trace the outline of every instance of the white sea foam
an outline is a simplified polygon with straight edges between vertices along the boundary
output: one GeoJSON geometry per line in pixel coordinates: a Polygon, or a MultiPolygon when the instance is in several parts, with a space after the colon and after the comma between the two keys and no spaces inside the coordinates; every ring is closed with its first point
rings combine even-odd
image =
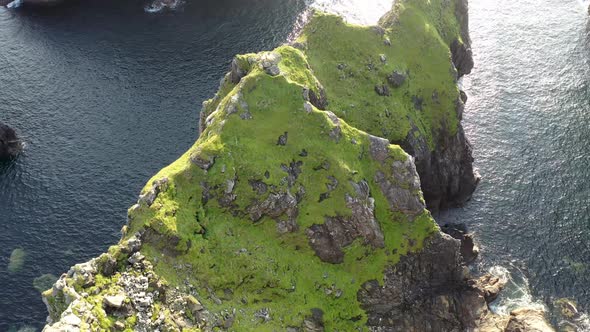
{"type": "Polygon", "coordinates": [[[500,266],[495,266],[490,269],[490,274],[496,276],[506,282],[506,288],[502,292],[496,301],[491,304],[490,307],[494,313],[502,315],[508,315],[512,310],[523,307],[545,311],[548,309],[542,301],[535,300],[531,294],[528,280],[524,277],[522,273],[518,273],[518,276],[514,276],[507,268],[500,266]]]}
{"type": "Polygon", "coordinates": [[[379,19],[393,7],[394,0],[314,0],[310,7],[326,12],[342,16],[347,22],[360,25],[376,25],[379,19]]]}
{"type": "MultiPolygon", "coordinates": [[[[502,279],[506,284],[505,289],[501,292],[499,297],[489,306],[494,313],[502,315],[509,315],[510,312],[518,308],[528,308],[548,312],[546,304],[539,300],[534,298],[530,292],[528,281],[522,272],[515,267],[511,273],[507,268],[500,266],[494,266],[489,271],[489,273],[502,279]]],[[[576,331],[585,332],[590,331],[590,317],[585,313],[580,312],[578,316],[570,319],[557,322],[558,327],[568,326],[576,328],[576,331]]]]}
{"type": "Polygon", "coordinates": [[[506,283],[506,287],[501,293],[497,300],[494,301],[490,306],[492,311],[497,314],[507,315],[514,309],[525,307],[545,311],[547,310],[545,304],[533,298],[531,294],[528,281],[518,269],[515,270],[515,274],[511,273],[507,268],[500,266],[495,266],[489,269],[489,273],[498,277],[506,283]]]}
{"type": "Polygon", "coordinates": [[[180,8],[184,4],[184,0],[154,0],[152,3],[144,7],[144,11],[148,13],[158,13],[162,12],[166,10],[176,10],[180,8]]]}
{"type": "Polygon", "coordinates": [[[6,7],[12,9],[17,8],[21,6],[23,2],[23,0],[15,0],[8,4],[6,7]]]}
{"type": "MultiPolygon", "coordinates": [[[[569,322],[570,323],[574,325],[577,329],[578,331],[585,332],[590,331],[590,318],[587,313],[583,313],[578,317],[569,322]]],[[[560,325],[566,325],[562,323],[561,323],[560,325]]]]}

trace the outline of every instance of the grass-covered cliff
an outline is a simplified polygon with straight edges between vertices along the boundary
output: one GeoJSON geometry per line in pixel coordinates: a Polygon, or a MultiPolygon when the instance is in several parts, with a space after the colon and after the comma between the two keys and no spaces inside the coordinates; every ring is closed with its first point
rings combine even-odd
{"type": "MultiPolygon", "coordinates": [[[[129,210],[129,218],[122,241],[96,260],[72,268],[45,296],[52,321],[47,330],[76,326],[84,330],[208,330],[216,328],[241,331],[320,330],[338,331],[363,330],[375,323],[372,300],[384,298],[374,286],[388,288],[388,273],[401,261],[408,267],[411,255],[434,251],[431,243],[439,243],[439,230],[426,207],[414,161],[401,147],[390,142],[416,142],[411,148],[424,150],[420,156],[440,150],[440,143],[460,134],[460,94],[449,45],[463,40],[457,1],[435,0],[399,0],[377,27],[352,26],[335,16],[315,12],[295,43],[267,52],[237,56],[214,98],[205,102],[201,116],[202,133],[192,149],[149,181],[136,205],[129,210]]],[[[459,260],[453,243],[440,252],[449,253],[449,282],[456,282],[459,260]]],[[[413,275],[407,286],[430,282],[431,276],[413,275]]],[[[446,282],[444,271],[439,279],[446,282]]]]}

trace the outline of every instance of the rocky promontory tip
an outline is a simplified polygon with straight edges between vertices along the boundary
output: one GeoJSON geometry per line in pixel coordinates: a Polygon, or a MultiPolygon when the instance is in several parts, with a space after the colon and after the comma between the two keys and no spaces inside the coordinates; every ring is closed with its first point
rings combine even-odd
{"type": "Polygon", "coordinates": [[[22,149],[22,144],[16,133],[14,129],[13,129],[7,125],[0,122],[0,161],[7,161],[16,158],[22,149]]]}
{"type": "Polygon", "coordinates": [[[504,331],[510,317],[493,315],[488,305],[504,286],[500,278],[470,276],[465,261],[475,259],[477,250],[470,235],[459,229],[453,237],[442,233],[426,205],[434,209],[464,202],[474,190],[478,176],[473,172],[471,150],[461,126],[464,97],[456,86],[459,72],[466,73],[470,62],[453,63],[450,50],[454,39],[465,42],[466,2],[462,0],[400,0],[380,22],[380,28],[347,24],[341,17],[315,12],[295,42],[270,51],[236,56],[216,95],[202,105],[199,139],[181,158],[155,175],[145,186],[136,204],[130,208],[121,242],[96,259],[75,266],[43,295],[50,314],[45,331],[75,330],[196,331],[504,331]]]}

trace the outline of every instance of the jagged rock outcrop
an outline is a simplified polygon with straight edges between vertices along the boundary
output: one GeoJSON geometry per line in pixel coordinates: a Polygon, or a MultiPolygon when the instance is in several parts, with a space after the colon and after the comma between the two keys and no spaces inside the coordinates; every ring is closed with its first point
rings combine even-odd
{"type": "Polygon", "coordinates": [[[479,254],[479,249],[475,242],[473,233],[469,233],[465,224],[446,224],[441,226],[441,230],[455,239],[459,240],[461,244],[460,252],[466,264],[470,265],[475,261],[479,254]]]}
{"type": "Polygon", "coordinates": [[[16,133],[14,129],[0,122],[0,161],[4,161],[14,159],[21,152],[22,148],[22,144],[16,133]]]}
{"type": "MultiPolygon", "coordinates": [[[[463,205],[470,199],[480,180],[480,176],[473,168],[472,148],[465,135],[463,128],[459,125],[457,133],[452,136],[441,134],[434,150],[429,150],[427,142],[415,128],[409,133],[407,139],[399,145],[416,158],[416,167],[420,176],[424,196],[430,211],[435,212],[440,210],[463,205]]],[[[457,108],[462,110],[462,104],[457,108]]],[[[458,99],[457,103],[461,103],[458,99]]]]}
{"type": "Polygon", "coordinates": [[[56,282],[52,288],[44,293],[44,301],[51,312],[44,332],[121,330],[132,327],[134,331],[146,332],[158,330],[172,331],[179,328],[196,329],[210,319],[207,311],[193,296],[171,287],[154,272],[153,265],[140,251],[142,234],[136,234],[101,256],[88,262],[74,266],[56,282]],[[107,325],[102,316],[97,314],[97,307],[114,320],[107,325]],[[104,282],[105,278],[111,278],[109,282],[104,282]]]}
{"type": "Polygon", "coordinates": [[[316,12],[293,46],[285,45],[272,51],[236,56],[215,97],[203,104],[200,124],[201,134],[195,145],[173,164],[159,172],[148,183],[129,212],[121,243],[99,258],[74,267],[44,296],[51,315],[46,330],[65,327],[111,330],[196,330],[350,331],[355,330],[458,331],[490,326],[503,319],[490,313],[488,303],[502,287],[500,281],[490,276],[474,280],[466,271],[460,241],[442,234],[427,208],[421,190],[431,187],[419,179],[421,158],[431,158],[430,171],[439,173],[432,180],[434,207],[457,201],[472,183],[459,176],[470,172],[471,155],[460,125],[462,103],[448,46],[460,33],[454,14],[458,0],[445,1],[400,0],[379,28],[347,25],[341,18],[316,12]],[[412,136],[416,160],[395,143],[412,136]]]}
{"type": "MultiPolygon", "coordinates": [[[[71,313],[79,319],[76,324],[110,328],[137,328],[141,313],[164,308],[165,321],[180,329],[178,319],[190,319],[185,325],[208,330],[215,328],[245,330],[265,329],[284,330],[288,328],[308,330],[362,328],[367,321],[356,294],[365,281],[381,278],[386,267],[403,255],[419,250],[425,240],[438,230],[436,224],[426,210],[413,160],[400,147],[352,127],[329,111],[320,110],[313,104],[321,104],[321,88],[311,71],[302,52],[289,46],[282,46],[270,54],[244,57],[247,69],[237,84],[227,75],[217,97],[207,104],[211,111],[202,113],[204,129],[197,143],[181,158],[152,179],[129,212],[129,221],[122,243],[134,237],[141,240],[141,251],[110,257],[104,267],[90,262],[82,279],[75,272],[65,276],[62,282],[89,296],[76,297],[77,301],[65,301],[64,288],[58,288],[45,296],[54,317],[71,318],[71,313]],[[158,273],[147,278],[171,282],[183,294],[192,295],[211,315],[203,322],[182,314],[185,310],[176,308],[143,290],[143,282],[135,288],[146,294],[139,307],[119,314],[122,297],[134,298],[121,283],[121,278],[130,273],[136,261],[151,262],[158,273]],[[100,302],[98,309],[82,311],[78,308],[100,302]],[[112,264],[126,258],[130,265],[112,264]]],[[[65,322],[56,319],[47,329],[65,322]]],[[[140,280],[127,278],[131,284],[140,280]]]]}
{"type": "MultiPolygon", "coordinates": [[[[434,149],[429,149],[428,144],[414,125],[405,140],[398,143],[416,158],[416,166],[421,177],[422,189],[430,211],[435,212],[439,210],[463,205],[470,199],[480,180],[480,176],[473,168],[472,148],[464,132],[461,123],[466,100],[465,92],[461,91],[455,103],[456,114],[459,121],[455,135],[443,126],[440,131],[434,149]]],[[[455,2],[455,16],[459,24],[460,30],[459,36],[455,36],[450,43],[451,59],[458,78],[471,73],[474,65],[473,55],[471,50],[468,23],[468,0],[460,0],[455,2]]]]}
{"type": "Polygon", "coordinates": [[[457,71],[457,74],[459,78],[465,75],[470,74],[474,66],[474,62],[471,48],[468,44],[461,42],[457,39],[456,39],[451,43],[450,48],[452,57],[452,61],[457,71]]]}
{"type": "Polygon", "coordinates": [[[445,331],[450,332],[470,331],[493,332],[555,332],[547,320],[545,312],[534,308],[520,308],[513,311],[507,316],[494,314],[488,305],[496,299],[506,284],[500,278],[487,274],[475,279],[467,271],[463,258],[459,253],[460,241],[452,238],[448,235],[439,233],[430,238],[425,244],[425,250],[402,257],[399,263],[387,269],[383,284],[373,280],[364,284],[358,294],[358,298],[368,315],[368,325],[371,331],[415,331],[426,332],[445,331]]]}
{"type": "Polygon", "coordinates": [[[415,158],[428,208],[433,212],[450,207],[460,206],[470,199],[479,182],[479,175],[474,171],[471,147],[461,125],[466,96],[455,88],[458,78],[471,72],[473,62],[468,31],[467,1],[438,1],[428,5],[439,7],[435,11],[423,13],[423,6],[429,6],[419,1],[397,1],[393,10],[380,20],[380,26],[362,31],[358,29],[347,29],[350,48],[345,45],[325,47],[325,40],[336,40],[342,35],[333,36],[333,30],[312,23],[302,30],[305,37],[293,43],[307,55],[310,67],[324,88],[327,103],[335,114],[357,128],[400,145],[415,158]],[[434,29],[421,29],[419,16],[431,21],[439,21],[434,29]],[[402,33],[424,41],[420,43],[401,43],[399,37],[402,33]],[[426,54],[432,55],[419,63],[408,60],[426,54]],[[439,65],[444,58],[449,67],[439,65]],[[446,14],[438,16],[432,13],[439,11],[446,14]],[[428,51],[419,48],[427,44],[428,51]]]}
{"type": "Polygon", "coordinates": [[[553,332],[554,330],[551,326],[547,320],[546,315],[544,311],[527,308],[521,308],[523,309],[518,309],[511,312],[508,324],[505,330],[507,332],[553,332]]]}
{"type": "Polygon", "coordinates": [[[425,249],[417,253],[404,256],[397,265],[387,268],[383,285],[375,281],[366,282],[357,296],[369,315],[368,324],[372,331],[466,331],[476,329],[489,320],[496,318],[490,311],[483,287],[490,278],[472,281],[465,271],[465,266],[459,251],[459,242],[447,235],[436,234],[425,243],[425,249]]]}
{"type": "Polygon", "coordinates": [[[460,0],[456,2],[455,13],[460,29],[460,36],[452,40],[450,47],[452,57],[452,61],[457,71],[459,78],[467,74],[470,74],[474,64],[471,48],[471,40],[469,34],[469,19],[468,0],[460,0]]]}

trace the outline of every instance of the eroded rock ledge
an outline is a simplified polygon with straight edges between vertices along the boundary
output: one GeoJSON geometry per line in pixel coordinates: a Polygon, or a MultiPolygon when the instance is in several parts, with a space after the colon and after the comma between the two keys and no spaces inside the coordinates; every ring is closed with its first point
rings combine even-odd
{"type": "Polygon", "coordinates": [[[130,330],[209,331],[213,330],[326,331],[370,330],[375,331],[460,331],[473,329],[507,331],[510,318],[491,315],[488,304],[503,286],[490,275],[475,279],[466,272],[460,241],[441,233],[425,204],[435,209],[466,201],[478,181],[471,168],[471,153],[460,124],[463,98],[456,85],[459,73],[467,73],[466,60],[453,64],[450,46],[457,40],[466,51],[464,0],[399,0],[376,28],[347,25],[340,17],[315,13],[296,41],[269,52],[236,56],[215,97],[204,103],[200,124],[201,134],[192,149],[149,181],[129,213],[121,242],[99,258],[72,268],[44,295],[50,314],[46,330],[130,330]],[[390,142],[408,142],[406,151],[390,142]]]}

